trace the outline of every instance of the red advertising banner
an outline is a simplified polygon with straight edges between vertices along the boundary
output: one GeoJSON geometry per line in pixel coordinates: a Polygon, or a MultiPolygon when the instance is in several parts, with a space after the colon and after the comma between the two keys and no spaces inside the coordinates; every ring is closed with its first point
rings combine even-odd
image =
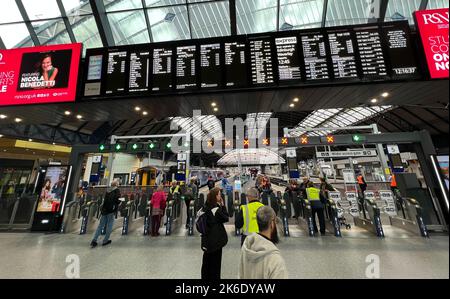
{"type": "Polygon", "coordinates": [[[0,106],[34,104],[64,102],[75,102],[80,58],[81,54],[82,44],[78,43],[76,44],[70,44],[46,46],[5,50],[0,50],[0,106]]]}
{"type": "Polygon", "coordinates": [[[419,11],[415,12],[415,19],[417,27],[420,33],[422,42],[426,57],[431,78],[433,79],[444,78],[449,78],[449,9],[437,9],[433,10],[419,11]]]}

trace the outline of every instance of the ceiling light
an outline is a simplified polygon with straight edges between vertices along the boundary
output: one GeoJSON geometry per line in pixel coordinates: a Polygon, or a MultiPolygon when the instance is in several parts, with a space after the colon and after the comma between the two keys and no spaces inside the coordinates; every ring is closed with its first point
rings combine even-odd
{"type": "Polygon", "coordinates": [[[212,103],[211,104],[212,107],[216,107],[218,105],[214,102],[212,103]]]}
{"type": "Polygon", "coordinates": [[[82,119],[82,115],[77,115],[77,117],[76,115],[77,119],[82,119]]]}
{"type": "Polygon", "coordinates": [[[299,102],[299,98],[294,98],[293,101],[294,102],[296,103],[299,102]]]}
{"type": "Polygon", "coordinates": [[[28,141],[31,142],[34,140],[30,138],[29,137],[28,141]]]}
{"type": "Polygon", "coordinates": [[[51,144],[56,145],[56,143],[54,142],[51,144]]]}
{"type": "Polygon", "coordinates": [[[66,111],[63,113],[67,116],[71,115],[71,112],[70,111],[66,111]]]}
{"type": "Polygon", "coordinates": [[[136,106],[135,109],[135,111],[140,111],[142,109],[140,107],[136,106]]]}
{"type": "Polygon", "coordinates": [[[294,108],[295,106],[292,102],[289,106],[289,107],[294,108]]]}
{"type": "Polygon", "coordinates": [[[213,109],[216,113],[218,110],[218,108],[216,107],[213,109]]]}
{"type": "Polygon", "coordinates": [[[371,98],[371,103],[377,103],[378,101],[378,99],[374,98],[372,100],[371,98]]]}
{"type": "Polygon", "coordinates": [[[0,134],[0,138],[4,137],[2,136],[4,135],[0,134]]]}
{"type": "Polygon", "coordinates": [[[382,97],[386,98],[390,95],[389,94],[388,92],[384,92],[382,95],[382,97]]]}
{"type": "Polygon", "coordinates": [[[145,111],[143,113],[144,116],[148,115],[148,113],[149,112],[145,111]]]}
{"type": "Polygon", "coordinates": [[[0,119],[4,119],[8,117],[7,116],[3,114],[0,114],[0,119]]]}
{"type": "Polygon", "coordinates": [[[20,123],[18,122],[22,122],[22,119],[20,118],[15,118],[15,122],[20,123]]]}

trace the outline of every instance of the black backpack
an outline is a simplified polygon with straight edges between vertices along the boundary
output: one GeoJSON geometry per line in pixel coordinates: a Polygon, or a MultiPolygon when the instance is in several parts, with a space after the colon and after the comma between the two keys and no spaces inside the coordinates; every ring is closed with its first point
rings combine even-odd
{"type": "Polygon", "coordinates": [[[117,189],[110,192],[107,192],[105,195],[104,201],[102,209],[102,214],[104,215],[116,212],[116,211],[118,207],[117,200],[117,189]]]}

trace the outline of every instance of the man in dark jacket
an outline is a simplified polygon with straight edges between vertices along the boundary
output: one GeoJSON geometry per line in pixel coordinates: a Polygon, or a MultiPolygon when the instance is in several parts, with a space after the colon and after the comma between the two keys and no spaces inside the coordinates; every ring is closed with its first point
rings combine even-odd
{"type": "Polygon", "coordinates": [[[209,176],[207,183],[207,185],[210,191],[211,190],[214,188],[215,188],[215,182],[212,176],[209,176]]]}
{"type": "Polygon", "coordinates": [[[92,240],[91,245],[92,248],[96,247],[98,238],[101,234],[104,227],[106,232],[103,241],[103,246],[109,245],[113,241],[109,240],[113,227],[115,217],[115,213],[117,212],[120,202],[119,198],[121,197],[120,191],[118,188],[119,183],[116,179],[111,183],[111,187],[105,195],[104,201],[101,212],[102,215],[97,229],[92,240]]]}
{"type": "Polygon", "coordinates": [[[201,273],[202,280],[220,280],[222,255],[222,248],[228,243],[228,237],[224,225],[230,219],[222,197],[220,188],[213,188],[209,193],[207,197],[207,201],[205,205],[204,210],[207,216],[206,234],[201,236],[201,247],[204,252],[201,273]]]}
{"type": "Polygon", "coordinates": [[[289,196],[287,205],[293,204],[294,210],[294,214],[293,218],[297,219],[299,217],[300,213],[301,206],[298,197],[300,194],[300,189],[297,180],[293,179],[288,187],[286,187],[285,191],[289,196]]]}

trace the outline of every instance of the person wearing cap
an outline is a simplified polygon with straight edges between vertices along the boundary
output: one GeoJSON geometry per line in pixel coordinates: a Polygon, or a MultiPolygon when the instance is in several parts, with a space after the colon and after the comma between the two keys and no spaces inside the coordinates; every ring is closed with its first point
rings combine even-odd
{"type": "Polygon", "coordinates": [[[277,218],[275,212],[271,207],[264,206],[257,209],[256,219],[259,229],[259,233],[252,234],[246,238],[241,250],[238,279],[288,279],[288,273],[285,262],[279,250],[276,245],[279,241],[277,229],[277,218]]]}
{"type": "Polygon", "coordinates": [[[258,233],[259,231],[258,225],[256,217],[257,211],[259,208],[264,206],[259,199],[259,191],[253,187],[248,190],[247,194],[247,198],[248,202],[246,205],[242,205],[236,217],[236,226],[238,229],[242,229],[241,246],[245,242],[246,237],[253,233],[258,233]]]}

